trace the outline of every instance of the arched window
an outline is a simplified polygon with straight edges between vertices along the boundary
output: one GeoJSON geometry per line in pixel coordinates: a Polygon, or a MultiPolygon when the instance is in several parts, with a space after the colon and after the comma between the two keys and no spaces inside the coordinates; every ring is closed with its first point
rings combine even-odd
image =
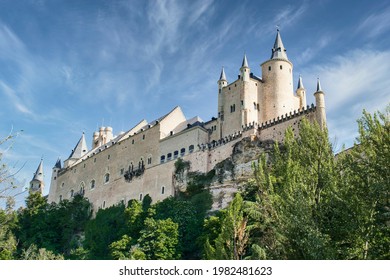
{"type": "Polygon", "coordinates": [[[90,184],[90,188],[91,190],[95,188],[95,180],[91,180],[90,184]]]}
{"type": "Polygon", "coordinates": [[[178,156],[179,152],[177,151],[178,150],[174,151],[174,158],[175,160],[178,156]]]}
{"type": "Polygon", "coordinates": [[[167,155],[167,159],[168,161],[172,159],[172,153],[168,153],[167,155]]]}
{"type": "Polygon", "coordinates": [[[110,179],[110,174],[108,173],[106,173],[104,177],[104,183],[108,183],[110,179]]]}
{"type": "Polygon", "coordinates": [[[84,182],[81,182],[80,187],[80,194],[83,195],[84,195],[85,191],[85,186],[84,182]]]}
{"type": "Polygon", "coordinates": [[[160,163],[164,163],[165,161],[165,155],[162,155],[160,159],[160,163]]]}
{"type": "Polygon", "coordinates": [[[139,200],[142,201],[143,197],[143,196],[142,192],[139,196],[139,200]]]}
{"type": "Polygon", "coordinates": [[[164,194],[165,192],[165,186],[162,186],[161,189],[161,194],[164,194]]]}
{"type": "Polygon", "coordinates": [[[192,153],[194,150],[194,145],[190,145],[189,148],[189,153],[192,153]]]}
{"type": "Polygon", "coordinates": [[[180,156],[183,157],[185,154],[185,148],[181,148],[180,152],[180,156]]]}

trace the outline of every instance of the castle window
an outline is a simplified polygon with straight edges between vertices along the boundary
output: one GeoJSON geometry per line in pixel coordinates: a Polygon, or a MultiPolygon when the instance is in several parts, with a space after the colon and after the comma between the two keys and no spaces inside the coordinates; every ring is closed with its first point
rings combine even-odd
{"type": "Polygon", "coordinates": [[[165,192],[165,186],[162,186],[161,190],[161,194],[164,194],[165,192]]]}
{"type": "Polygon", "coordinates": [[[94,163],[96,163],[96,158],[94,158],[94,163]]]}
{"type": "Polygon", "coordinates": [[[142,201],[143,197],[143,196],[142,192],[139,196],[139,200],[142,201]]]}
{"type": "Polygon", "coordinates": [[[110,178],[110,174],[108,173],[106,173],[104,177],[104,182],[105,184],[109,182],[110,178]]]}
{"type": "Polygon", "coordinates": [[[120,173],[120,175],[123,175],[124,173],[124,168],[121,168],[120,173]]]}
{"type": "Polygon", "coordinates": [[[143,135],[142,139],[144,140],[145,139],[145,135],[143,135]]]}
{"type": "Polygon", "coordinates": [[[110,155],[108,155],[107,159],[108,157],[108,161],[110,159],[110,155]]]}
{"type": "Polygon", "coordinates": [[[174,158],[175,160],[178,156],[179,152],[177,151],[178,150],[174,151],[174,158]]]}
{"type": "Polygon", "coordinates": [[[162,155],[160,159],[160,163],[164,163],[165,161],[165,155],[162,155]]]}
{"type": "Polygon", "coordinates": [[[253,104],[254,106],[254,110],[256,110],[257,109],[255,101],[253,104]]]}
{"type": "Polygon", "coordinates": [[[219,89],[219,93],[221,93],[221,89],[219,89]]]}
{"type": "Polygon", "coordinates": [[[61,188],[63,188],[65,184],[66,183],[62,183],[61,186],[61,188]]]}
{"type": "Polygon", "coordinates": [[[104,200],[103,203],[102,208],[104,209],[106,205],[106,202],[104,200]]]}
{"type": "Polygon", "coordinates": [[[194,145],[190,145],[189,148],[189,153],[192,153],[194,150],[194,145]]]}
{"type": "Polygon", "coordinates": [[[241,106],[245,105],[244,104],[244,101],[242,99],[241,101],[241,106]]]}
{"type": "Polygon", "coordinates": [[[268,70],[271,71],[271,66],[270,67],[269,65],[268,70]]]}
{"type": "Polygon", "coordinates": [[[281,64],[280,66],[280,70],[282,70],[283,69],[281,64]]]}
{"type": "Polygon", "coordinates": [[[85,188],[84,183],[82,183],[80,189],[80,194],[83,195],[85,194],[85,188]]]}
{"type": "Polygon", "coordinates": [[[147,163],[150,164],[152,163],[152,157],[150,157],[147,159],[147,163]]]}
{"type": "Polygon", "coordinates": [[[59,202],[61,202],[63,198],[61,194],[59,197],[59,202]]]}
{"type": "Polygon", "coordinates": [[[259,104],[257,104],[257,110],[260,111],[259,104]]]}
{"type": "Polygon", "coordinates": [[[132,139],[132,143],[133,145],[135,141],[133,140],[135,139],[132,139]]]}
{"type": "Polygon", "coordinates": [[[58,177],[54,177],[54,180],[58,179],[56,178],[58,177]]]}
{"type": "Polygon", "coordinates": [[[90,188],[91,190],[95,188],[95,180],[92,180],[90,183],[90,188]]]}
{"type": "Polygon", "coordinates": [[[185,154],[185,148],[181,148],[180,152],[180,156],[183,157],[185,154]]]}
{"type": "Polygon", "coordinates": [[[172,159],[172,153],[168,153],[167,158],[168,161],[172,159]]]}
{"type": "Polygon", "coordinates": [[[70,192],[70,197],[71,199],[74,195],[74,191],[73,188],[70,192]]]}
{"type": "Polygon", "coordinates": [[[86,166],[85,162],[83,167],[85,168],[86,166]]]}
{"type": "Polygon", "coordinates": [[[235,104],[234,104],[230,106],[230,110],[231,114],[233,112],[235,112],[235,104]]]}

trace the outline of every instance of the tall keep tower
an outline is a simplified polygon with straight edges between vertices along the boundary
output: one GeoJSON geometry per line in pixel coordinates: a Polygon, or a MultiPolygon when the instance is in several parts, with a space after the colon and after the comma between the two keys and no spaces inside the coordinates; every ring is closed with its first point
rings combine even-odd
{"type": "Polygon", "coordinates": [[[274,45],[272,49],[272,54],[270,59],[261,64],[262,70],[263,90],[261,106],[261,118],[263,121],[267,121],[290,112],[297,108],[299,105],[299,99],[294,96],[292,78],[293,64],[288,59],[287,54],[282,41],[279,30],[278,29],[274,45]]]}
{"type": "Polygon", "coordinates": [[[30,192],[34,193],[39,192],[42,194],[43,193],[44,185],[43,163],[43,162],[42,158],[41,161],[35,173],[34,174],[33,178],[30,182],[30,192]]]}

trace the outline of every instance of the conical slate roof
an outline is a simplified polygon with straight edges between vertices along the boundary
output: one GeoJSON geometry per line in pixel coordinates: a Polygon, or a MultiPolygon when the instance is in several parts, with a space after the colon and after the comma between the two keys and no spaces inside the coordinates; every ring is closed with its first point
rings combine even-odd
{"type": "Polygon", "coordinates": [[[44,178],[43,177],[43,161],[41,158],[41,161],[35,173],[34,172],[34,176],[32,180],[33,181],[38,181],[43,182],[44,178]]]}
{"type": "Polygon", "coordinates": [[[219,80],[223,80],[227,81],[225,73],[223,66],[222,68],[220,78],[219,80]]]}
{"type": "Polygon", "coordinates": [[[280,34],[279,30],[277,30],[277,33],[273,49],[272,48],[272,52],[271,59],[283,59],[288,60],[286,50],[284,47],[280,34]]]}
{"type": "Polygon", "coordinates": [[[85,155],[88,151],[87,145],[86,142],[84,133],[83,132],[82,136],[76,145],[76,146],[72,152],[69,158],[72,159],[78,159],[85,155]]]}

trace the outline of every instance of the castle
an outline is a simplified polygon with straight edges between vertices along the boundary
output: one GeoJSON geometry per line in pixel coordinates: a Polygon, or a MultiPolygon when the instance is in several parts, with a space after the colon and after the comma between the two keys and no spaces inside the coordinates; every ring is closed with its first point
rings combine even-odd
{"type": "MultiPolygon", "coordinates": [[[[213,169],[215,165],[231,156],[234,145],[246,138],[252,139],[281,141],[287,127],[291,126],[296,134],[299,131],[298,123],[304,117],[319,123],[321,127],[326,125],[324,94],[317,79],[317,90],[314,94],[316,105],[306,106],[306,93],[301,77],[299,77],[297,89],[293,90],[293,65],[288,58],[278,29],[270,59],[261,64],[261,78],[251,72],[246,55],[244,56],[238,77],[235,81],[228,83],[223,67],[218,82],[218,117],[204,122],[198,116],[187,120],[179,106],[165,115],[151,122],[143,120],[127,131],[114,136],[112,127],[102,127],[93,134],[92,148],[88,149],[84,133],[67,159],[63,163],[59,159],[53,168],[48,202],[58,202],[64,199],[70,199],[77,193],[81,193],[91,201],[95,210],[120,203],[126,203],[131,199],[141,200],[148,193],[155,202],[175,195],[174,164],[178,158],[191,162],[191,171],[207,172],[213,169]]],[[[43,186],[42,174],[38,175],[42,167],[42,161],[30,185],[36,190],[42,190],[43,186]]]]}

